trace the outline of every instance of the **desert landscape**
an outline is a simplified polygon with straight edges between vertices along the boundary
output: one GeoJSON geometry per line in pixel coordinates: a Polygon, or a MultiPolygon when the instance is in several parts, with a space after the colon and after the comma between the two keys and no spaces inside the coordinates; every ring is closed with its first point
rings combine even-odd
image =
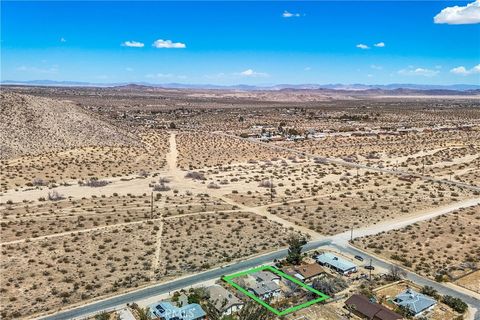
{"type": "MultiPolygon", "coordinates": [[[[275,92],[251,92],[167,89],[130,86],[107,88],[8,87],[2,87],[0,120],[1,168],[1,272],[6,275],[1,288],[1,318],[8,319],[31,317],[214,268],[287,247],[287,238],[294,233],[314,241],[358,229],[417,218],[439,207],[461,205],[479,198],[480,102],[476,95],[465,96],[455,103],[448,97],[383,97],[376,94],[306,90],[275,92]]],[[[464,288],[478,292],[479,211],[477,206],[446,214],[396,230],[356,239],[355,245],[388,260],[394,260],[422,275],[434,279],[440,275],[464,288]]]]}

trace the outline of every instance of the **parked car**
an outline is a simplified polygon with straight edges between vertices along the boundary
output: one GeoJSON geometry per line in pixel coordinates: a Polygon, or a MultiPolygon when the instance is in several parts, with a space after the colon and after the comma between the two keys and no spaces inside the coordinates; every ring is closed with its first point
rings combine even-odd
{"type": "Polygon", "coordinates": [[[363,267],[366,269],[369,270],[375,270],[375,267],[371,265],[367,265],[363,267]]]}
{"type": "Polygon", "coordinates": [[[354,258],[360,261],[363,261],[364,259],[364,258],[358,255],[357,254],[354,258]]]}

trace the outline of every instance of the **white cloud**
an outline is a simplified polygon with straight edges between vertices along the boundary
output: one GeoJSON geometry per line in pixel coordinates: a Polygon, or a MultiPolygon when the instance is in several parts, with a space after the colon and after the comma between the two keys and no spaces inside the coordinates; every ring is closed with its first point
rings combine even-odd
{"type": "Polygon", "coordinates": [[[175,48],[186,48],[186,46],[184,43],[178,42],[172,42],[171,40],[167,40],[157,39],[153,44],[154,47],[159,48],[168,48],[166,49],[175,48]]]}
{"type": "Polygon", "coordinates": [[[174,75],[170,73],[168,74],[161,73],[157,73],[155,74],[147,74],[146,77],[149,78],[172,78],[174,75]]]}
{"type": "Polygon", "coordinates": [[[130,67],[128,67],[124,69],[128,72],[130,72],[134,71],[134,69],[130,67]]]}
{"type": "Polygon", "coordinates": [[[245,77],[267,77],[270,76],[266,73],[261,72],[257,72],[251,69],[248,69],[236,74],[245,77]]]}
{"type": "Polygon", "coordinates": [[[363,50],[369,49],[371,48],[367,45],[363,44],[357,44],[356,47],[363,50]]]}
{"type": "Polygon", "coordinates": [[[155,78],[162,79],[186,79],[187,77],[183,75],[177,75],[170,73],[164,74],[166,73],[157,73],[155,74],[148,74],[144,76],[147,78],[151,78],[151,79],[155,78]]]}
{"type": "Polygon", "coordinates": [[[210,74],[204,75],[205,78],[210,79],[223,79],[227,78],[227,75],[225,73],[221,72],[220,73],[214,74],[210,74]]]}
{"type": "Polygon", "coordinates": [[[282,17],[287,18],[295,17],[299,17],[302,15],[299,13],[292,13],[286,10],[285,10],[282,15],[282,17]]]}
{"type": "Polygon", "coordinates": [[[66,41],[66,39],[62,37],[60,38],[60,42],[65,43],[66,41]]]}
{"type": "Polygon", "coordinates": [[[374,64],[370,65],[371,68],[375,70],[382,70],[383,68],[384,67],[377,65],[374,64]]]}
{"type": "Polygon", "coordinates": [[[135,41],[126,41],[121,44],[121,45],[127,47],[131,47],[140,48],[144,47],[144,43],[135,41]]]}
{"type": "Polygon", "coordinates": [[[476,24],[480,23],[480,0],[475,1],[464,6],[459,6],[447,7],[444,9],[434,17],[434,23],[439,24],[476,24]]]}
{"type": "Polygon", "coordinates": [[[33,73],[46,74],[54,74],[58,73],[58,66],[56,65],[52,65],[54,66],[48,68],[44,68],[32,67],[23,65],[16,68],[17,71],[33,73]]]}
{"type": "Polygon", "coordinates": [[[305,66],[304,71],[310,71],[311,69],[311,67],[306,67],[305,66]]]}
{"type": "Polygon", "coordinates": [[[480,64],[477,65],[470,69],[467,69],[463,66],[456,67],[450,70],[450,72],[454,74],[461,75],[465,76],[473,74],[480,74],[480,64]]]}
{"type": "Polygon", "coordinates": [[[431,77],[436,76],[439,72],[440,71],[423,68],[415,68],[411,66],[410,66],[406,69],[402,69],[398,71],[398,74],[406,76],[420,76],[431,77]]]}
{"type": "Polygon", "coordinates": [[[385,47],[385,43],[384,42],[380,42],[373,45],[376,47],[380,47],[381,48],[385,47]]]}

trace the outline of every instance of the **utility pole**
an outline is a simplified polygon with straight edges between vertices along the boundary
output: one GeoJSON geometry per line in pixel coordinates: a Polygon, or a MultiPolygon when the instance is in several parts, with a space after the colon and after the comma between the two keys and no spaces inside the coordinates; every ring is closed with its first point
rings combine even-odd
{"type": "Polygon", "coordinates": [[[271,203],[273,203],[273,182],[271,176],[270,178],[270,193],[271,203]]]}
{"type": "Polygon", "coordinates": [[[372,268],[372,259],[370,259],[370,265],[369,276],[369,280],[371,283],[372,268]]]}
{"type": "Polygon", "coordinates": [[[354,227],[352,224],[351,233],[351,240],[349,241],[353,242],[353,233],[354,227]]]}
{"type": "Polygon", "coordinates": [[[150,219],[153,219],[154,201],[153,192],[151,194],[151,212],[150,219]]]}

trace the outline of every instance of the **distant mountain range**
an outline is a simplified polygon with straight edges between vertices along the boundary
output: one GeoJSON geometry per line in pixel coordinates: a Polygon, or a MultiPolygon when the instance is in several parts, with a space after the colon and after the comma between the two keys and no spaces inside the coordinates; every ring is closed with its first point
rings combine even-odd
{"type": "Polygon", "coordinates": [[[473,91],[478,94],[480,89],[480,85],[461,84],[447,85],[399,84],[376,85],[354,84],[300,84],[296,85],[292,84],[283,84],[259,86],[242,84],[236,85],[191,84],[174,83],[156,84],[152,84],[147,82],[121,83],[95,83],[70,81],[37,80],[27,81],[2,80],[0,84],[5,85],[20,85],[43,86],[87,87],[121,87],[142,89],[151,88],[186,89],[203,89],[236,90],[252,91],[255,90],[284,90],[288,89],[297,90],[317,90],[321,89],[345,91],[369,91],[373,92],[377,90],[384,91],[398,90],[431,91],[442,91],[446,90],[451,91],[473,91]]]}

